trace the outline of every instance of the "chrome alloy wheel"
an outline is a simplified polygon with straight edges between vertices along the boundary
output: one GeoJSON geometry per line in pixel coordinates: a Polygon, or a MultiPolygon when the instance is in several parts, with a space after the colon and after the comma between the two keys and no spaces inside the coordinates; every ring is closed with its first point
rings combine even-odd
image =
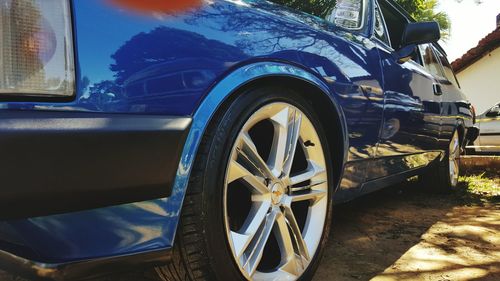
{"type": "Polygon", "coordinates": [[[328,205],[328,187],[325,157],[322,144],[314,126],[307,116],[296,107],[284,102],[274,102],[260,108],[248,119],[239,133],[232,148],[226,171],[224,193],[224,214],[226,233],[234,259],[242,274],[249,280],[296,280],[304,273],[316,252],[323,234],[328,205]]]}
{"type": "Polygon", "coordinates": [[[449,170],[450,180],[451,186],[456,186],[458,182],[459,172],[459,166],[460,148],[460,144],[457,132],[455,132],[451,141],[449,145],[449,170]]]}

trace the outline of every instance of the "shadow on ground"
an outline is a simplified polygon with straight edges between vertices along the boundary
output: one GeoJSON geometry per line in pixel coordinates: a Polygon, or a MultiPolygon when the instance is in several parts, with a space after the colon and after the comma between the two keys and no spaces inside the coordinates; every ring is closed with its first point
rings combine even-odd
{"type": "Polygon", "coordinates": [[[447,195],[434,195],[421,191],[422,187],[415,183],[407,183],[387,189],[335,208],[335,224],[323,259],[314,281],[331,280],[341,281],[354,280],[490,280],[500,280],[500,207],[497,196],[488,198],[471,193],[466,183],[462,182],[457,190],[447,195]]]}

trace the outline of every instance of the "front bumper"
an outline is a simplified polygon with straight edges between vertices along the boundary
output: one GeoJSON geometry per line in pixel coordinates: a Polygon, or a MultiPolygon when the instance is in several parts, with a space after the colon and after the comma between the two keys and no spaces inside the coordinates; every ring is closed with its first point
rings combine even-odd
{"type": "Polygon", "coordinates": [[[0,220],[24,218],[71,212],[166,197],[170,195],[184,144],[191,122],[190,117],[150,116],[64,112],[22,111],[1,111],[0,116],[0,175],[2,182],[0,193],[0,220]]]}
{"type": "Polygon", "coordinates": [[[182,201],[181,194],[172,191],[182,152],[191,124],[191,117],[126,115],[66,112],[20,111],[0,111],[0,174],[2,181],[0,193],[0,268],[31,278],[57,280],[73,280],[95,274],[124,270],[142,264],[162,264],[168,261],[178,215],[178,206],[182,201]]]}

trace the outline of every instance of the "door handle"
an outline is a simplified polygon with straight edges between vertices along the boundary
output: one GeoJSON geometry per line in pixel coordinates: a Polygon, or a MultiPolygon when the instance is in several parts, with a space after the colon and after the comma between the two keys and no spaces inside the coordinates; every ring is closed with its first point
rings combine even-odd
{"type": "Polygon", "coordinates": [[[435,95],[441,95],[443,94],[442,89],[440,84],[434,83],[433,86],[433,90],[435,95]]]}

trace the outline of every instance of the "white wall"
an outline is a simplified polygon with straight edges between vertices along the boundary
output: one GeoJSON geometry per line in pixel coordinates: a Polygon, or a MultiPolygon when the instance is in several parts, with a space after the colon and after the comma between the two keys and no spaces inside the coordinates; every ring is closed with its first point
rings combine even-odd
{"type": "Polygon", "coordinates": [[[476,109],[478,116],[491,107],[496,103],[500,102],[500,47],[499,47],[462,71],[456,75],[461,86],[462,90],[468,97],[476,109]]]}

